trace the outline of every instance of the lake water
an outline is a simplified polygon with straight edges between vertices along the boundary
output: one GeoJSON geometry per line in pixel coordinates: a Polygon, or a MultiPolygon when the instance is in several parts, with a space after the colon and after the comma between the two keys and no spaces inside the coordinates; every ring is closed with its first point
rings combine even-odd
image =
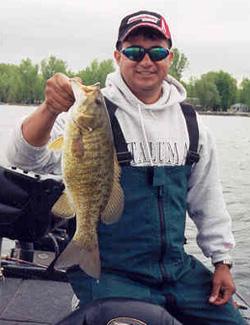
{"type": "MultiPolygon", "coordinates": [[[[202,120],[210,129],[216,138],[218,153],[220,161],[221,177],[224,195],[227,206],[233,222],[233,231],[237,244],[232,254],[235,264],[232,270],[233,276],[239,291],[243,291],[249,294],[250,290],[250,117],[222,116],[207,116],[203,115],[202,120]]],[[[34,107],[25,107],[5,105],[0,105],[0,165],[7,165],[3,152],[4,147],[11,128],[21,118],[34,110],[34,107]]],[[[212,269],[210,260],[204,257],[195,242],[196,230],[192,221],[188,217],[186,235],[188,239],[188,243],[185,248],[188,252],[193,254],[205,263],[208,267],[212,269]]],[[[12,241],[4,240],[4,248],[5,252],[12,245],[12,241]]]]}

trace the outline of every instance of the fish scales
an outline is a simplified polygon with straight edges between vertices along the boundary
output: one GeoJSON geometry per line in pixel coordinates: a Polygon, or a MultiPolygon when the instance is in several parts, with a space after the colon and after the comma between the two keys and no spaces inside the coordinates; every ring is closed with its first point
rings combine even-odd
{"type": "MultiPolygon", "coordinates": [[[[106,127],[103,123],[102,127],[92,131],[91,133],[84,129],[81,139],[84,150],[84,155],[79,157],[72,152],[70,142],[69,144],[65,143],[65,152],[63,155],[63,161],[67,161],[64,167],[64,176],[65,182],[75,204],[75,209],[79,217],[77,223],[76,239],[80,236],[79,240],[85,242],[87,247],[97,244],[93,240],[96,225],[99,220],[99,215],[106,205],[110,194],[114,169],[112,164],[109,163],[113,161],[114,153],[111,136],[107,134],[106,127]],[[69,158],[72,163],[67,163],[69,158]],[[79,181],[75,182],[77,178],[79,181]]],[[[72,132],[77,133],[78,131],[76,126],[71,122],[72,132]]],[[[70,138],[68,141],[72,141],[70,138]]]]}
{"type": "MultiPolygon", "coordinates": [[[[108,114],[98,85],[87,87],[72,81],[72,86],[76,99],[76,103],[71,109],[70,116],[66,125],[62,148],[62,167],[64,180],[66,189],[65,192],[68,197],[68,202],[72,203],[76,215],[77,223],[75,235],[70,243],[57,260],[56,266],[62,268],[77,264],[88,274],[96,278],[100,277],[100,261],[97,234],[97,228],[101,214],[103,222],[110,223],[118,221],[123,209],[123,193],[119,183],[120,168],[116,158],[116,153],[114,148],[112,132],[108,114]]],[[[51,211],[57,214],[56,208],[51,211]]],[[[57,202],[56,207],[60,206],[60,202],[57,202]]],[[[53,149],[53,143],[49,147],[53,149]]]]}

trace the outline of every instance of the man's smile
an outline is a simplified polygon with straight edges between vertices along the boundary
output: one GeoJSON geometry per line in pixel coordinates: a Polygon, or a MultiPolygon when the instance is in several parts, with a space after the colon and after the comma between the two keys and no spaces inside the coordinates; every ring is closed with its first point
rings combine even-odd
{"type": "Polygon", "coordinates": [[[140,71],[136,70],[135,72],[138,74],[145,75],[151,75],[156,73],[153,71],[140,71]]]}

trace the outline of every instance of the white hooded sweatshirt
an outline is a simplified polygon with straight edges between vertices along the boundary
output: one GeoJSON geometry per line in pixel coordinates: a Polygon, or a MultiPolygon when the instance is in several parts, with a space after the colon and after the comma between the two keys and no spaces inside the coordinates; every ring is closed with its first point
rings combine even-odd
{"type": "MultiPolygon", "coordinates": [[[[115,113],[130,151],[133,157],[131,164],[135,166],[178,166],[185,165],[186,156],[189,146],[189,137],[185,120],[180,105],[186,98],[186,91],[180,83],[169,75],[163,83],[162,95],[156,103],[148,105],[143,103],[132,93],[123,80],[119,70],[107,76],[106,87],[101,92],[118,107],[115,113]]],[[[207,128],[203,124],[197,114],[199,133],[199,144],[198,149],[200,156],[199,162],[193,165],[188,184],[187,207],[189,216],[193,219],[198,229],[197,242],[206,257],[211,257],[213,263],[230,258],[229,252],[235,244],[231,228],[231,220],[226,208],[219,178],[218,165],[214,140],[207,128]]],[[[57,152],[49,151],[45,146],[38,148],[30,145],[23,139],[20,122],[13,132],[6,154],[7,158],[11,164],[23,169],[42,173],[61,174],[61,155],[57,152]]],[[[51,133],[51,141],[62,135],[68,113],[61,113],[58,118],[51,133]]]]}

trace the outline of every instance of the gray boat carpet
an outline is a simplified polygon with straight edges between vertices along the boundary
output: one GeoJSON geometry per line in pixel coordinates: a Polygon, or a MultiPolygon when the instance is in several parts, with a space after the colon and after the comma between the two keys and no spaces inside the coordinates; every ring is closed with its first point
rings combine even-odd
{"type": "Polygon", "coordinates": [[[71,312],[71,301],[73,294],[73,292],[69,284],[65,282],[48,281],[40,280],[24,280],[12,278],[7,278],[0,282],[0,325],[18,325],[53,324],[67,315],[71,312]]]}

